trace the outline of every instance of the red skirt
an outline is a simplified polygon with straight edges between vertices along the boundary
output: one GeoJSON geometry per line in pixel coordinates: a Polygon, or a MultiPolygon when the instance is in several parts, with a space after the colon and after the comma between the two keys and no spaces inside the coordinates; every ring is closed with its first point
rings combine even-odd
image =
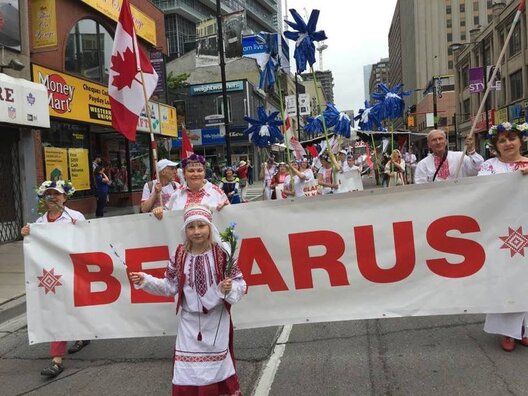
{"type": "Polygon", "coordinates": [[[200,386],[182,385],[178,385],[172,384],[172,395],[175,396],[242,396],[237,376],[236,374],[220,382],[212,384],[200,386]]]}

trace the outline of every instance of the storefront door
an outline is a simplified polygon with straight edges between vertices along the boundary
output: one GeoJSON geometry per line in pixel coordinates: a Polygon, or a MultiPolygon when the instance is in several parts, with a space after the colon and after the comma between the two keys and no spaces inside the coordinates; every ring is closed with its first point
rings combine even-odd
{"type": "Polygon", "coordinates": [[[0,190],[0,243],[17,240],[20,236],[20,230],[22,226],[22,210],[21,187],[19,166],[18,145],[18,130],[2,128],[0,135],[0,184],[2,187],[0,190]]]}

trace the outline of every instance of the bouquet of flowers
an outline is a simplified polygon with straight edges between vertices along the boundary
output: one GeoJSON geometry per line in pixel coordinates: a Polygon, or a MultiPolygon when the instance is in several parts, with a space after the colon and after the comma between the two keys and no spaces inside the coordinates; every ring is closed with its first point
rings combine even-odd
{"type": "Polygon", "coordinates": [[[230,277],[231,270],[236,261],[235,253],[240,239],[240,236],[234,232],[236,226],[236,222],[231,222],[227,228],[222,232],[220,232],[220,237],[223,242],[227,243],[229,248],[227,254],[227,262],[226,269],[224,275],[226,277],[230,277]]]}

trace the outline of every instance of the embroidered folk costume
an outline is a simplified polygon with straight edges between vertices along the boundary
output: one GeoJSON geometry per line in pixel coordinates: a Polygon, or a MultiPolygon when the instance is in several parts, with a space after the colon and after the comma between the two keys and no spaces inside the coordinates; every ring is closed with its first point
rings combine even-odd
{"type": "Polygon", "coordinates": [[[246,284],[236,262],[226,275],[227,252],[228,246],[222,244],[218,231],[212,223],[212,213],[204,206],[189,206],[185,211],[182,232],[186,244],[177,247],[175,256],[170,260],[163,280],[144,273],[143,282],[137,286],[152,294],[169,296],[177,295],[176,313],[181,312],[181,318],[178,327],[174,356],[173,382],[173,395],[199,394],[240,395],[240,390],[235,370],[235,359],[233,351],[233,328],[230,313],[230,306],[239,301],[245,293],[246,284]],[[194,255],[188,247],[189,241],[185,236],[185,228],[191,223],[196,221],[208,223],[212,237],[212,244],[209,249],[194,255]],[[232,289],[223,295],[218,285],[226,278],[232,278],[232,289]]]}

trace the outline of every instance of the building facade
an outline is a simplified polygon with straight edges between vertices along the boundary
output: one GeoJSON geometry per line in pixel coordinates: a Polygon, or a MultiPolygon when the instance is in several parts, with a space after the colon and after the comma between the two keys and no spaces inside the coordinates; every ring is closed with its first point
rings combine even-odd
{"type": "MultiPolygon", "coordinates": [[[[174,0],[153,0],[154,4],[158,6],[165,14],[165,24],[168,47],[168,53],[171,58],[180,56],[196,48],[197,34],[197,25],[216,16],[216,2],[212,0],[190,0],[186,1],[174,0]]],[[[281,0],[221,0],[221,14],[230,14],[238,11],[245,10],[246,29],[245,34],[257,33],[261,31],[273,32],[282,31],[281,14],[281,0]]]]}
{"type": "Polygon", "coordinates": [[[368,97],[370,102],[370,94],[378,91],[377,87],[379,83],[389,84],[389,58],[383,58],[377,63],[372,65],[371,72],[369,78],[369,93],[368,97]]]}
{"type": "MultiPolygon", "coordinates": [[[[334,82],[333,75],[331,70],[327,70],[325,71],[315,71],[316,77],[322,88],[324,95],[324,101],[327,103],[334,103],[334,91],[333,93],[334,82]]],[[[300,75],[304,81],[313,81],[314,79],[312,73],[304,73],[300,75]]]]}
{"type": "MultiPolygon", "coordinates": [[[[147,117],[140,117],[136,142],[130,142],[111,127],[111,112],[108,95],[108,70],[111,64],[113,38],[120,9],[120,4],[93,0],[57,0],[33,2],[28,14],[31,56],[31,80],[47,87],[49,100],[50,128],[37,131],[34,153],[37,184],[47,179],[59,178],[70,179],[77,190],[67,205],[90,217],[94,214],[96,203],[94,192],[93,161],[96,156],[101,157],[106,173],[112,181],[108,206],[122,206],[130,209],[139,204],[144,183],[152,178],[152,159],[147,117]]],[[[162,53],[166,51],[163,13],[150,2],[131,1],[139,44],[147,54],[157,51],[162,53]]],[[[175,135],[176,112],[174,108],[153,101],[148,103],[153,113],[152,124],[157,140],[161,143],[175,135]],[[175,125],[169,125],[168,119],[175,125]]],[[[158,144],[161,157],[168,156],[163,150],[164,144],[158,144]]]]}
{"type": "Polygon", "coordinates": [[[452,45],[470,40],[470,31],[475,28],[486,26],[492,20],[492,3],[511,3],[512,0],[432,0],[428,1],[414,0],[398,0],[395,9],[389,33],[390,85],[403,83],[406,89],[412,91],[412,96],[404,98],[408,107],[416,105],[420,99],[420,89],[425,89],[430,80],[435,76],[450,75],[455,72],[452,45]]]}
{"type": "Polygon", "coordinates": [[[516,25],[511,38],[501,65],[497,80],[492,82],[487,80],[484,76],[491,77],[493,69],[496,65],[506,37],[511,27],[514,16],[517,10],[517,3],[494,5],[492,21],[486,28],[474,31],[470,43],[459,47],[455,53],[456,83],[456,93],[457,123],[461,136],[469,133],[482,100],[485,89],[491,84],[490,93],[484,107],[484,111],[476,121],[476,137],[479,150],[482,154],[489,154],[487,145],[485,133],[491,125],[503,122],[521,123],[528,121],[528,50],[527,29],[528,19],[526,13],[522,15],[521,20],[516,25]],[[480,71],[481,78],[476,78],[474,73],[480,71]]]}

